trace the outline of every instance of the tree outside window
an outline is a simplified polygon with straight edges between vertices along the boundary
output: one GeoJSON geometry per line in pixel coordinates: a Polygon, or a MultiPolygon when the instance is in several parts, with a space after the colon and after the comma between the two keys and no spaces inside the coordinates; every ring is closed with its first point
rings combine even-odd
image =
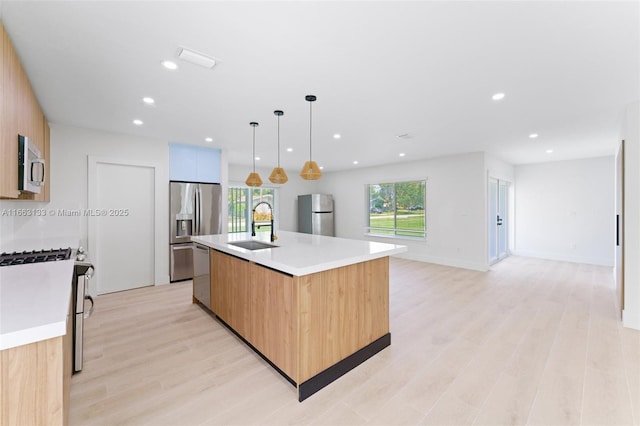
{"type": "Polygon", "coordinates": [[[369,214],[368,233],[376,235],[399,236],[408,237],[425,238],[426,234],[425,217],[426,180],[373,184],[368,185],[369,199],[369,214]]]}

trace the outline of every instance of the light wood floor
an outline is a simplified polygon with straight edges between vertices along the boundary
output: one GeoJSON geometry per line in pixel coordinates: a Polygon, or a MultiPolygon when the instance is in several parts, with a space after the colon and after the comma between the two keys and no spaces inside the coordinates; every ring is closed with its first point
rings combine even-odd
{"type": "Polygon", "coordinates": [[[470,424],[529,424],[546,425],[575,424],[638,425],[640,421],[640,332],[622,328],[616,311],[611,268],[516,257],[510,257],[484,273],[398,259],[391,260],[390,305],[392,345],[302,403],[297,402],[295,389],[253,352],[198,306],[191,303],[191,282],[134,290],[97,297],[94,314],[86,323],[84,371],[72,378],[70,424],[79,425],[311,424],[315,425],[470,424]]]}

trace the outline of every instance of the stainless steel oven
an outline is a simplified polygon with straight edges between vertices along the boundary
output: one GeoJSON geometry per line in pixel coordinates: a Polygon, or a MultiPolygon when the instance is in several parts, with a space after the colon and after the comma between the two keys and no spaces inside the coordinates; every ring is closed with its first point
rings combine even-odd
{"type": "Polygon", "coordinates": [[[72,280],[73,310],[74,310],[73,321],[73,373],[81,372],[83,366],[83,351],[84,321],[93,313],[94,302],[93,298],[89,295],[89,284],[94,272],[94,268],[81,246],[76,253],[76,259],[74,265],[74,272],[72,280]]]}

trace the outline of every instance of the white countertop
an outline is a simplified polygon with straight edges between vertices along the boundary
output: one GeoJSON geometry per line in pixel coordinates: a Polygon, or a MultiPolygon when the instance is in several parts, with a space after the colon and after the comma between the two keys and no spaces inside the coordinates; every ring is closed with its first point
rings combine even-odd
{"type": "Polygon", "coordinates": [[[218,250],[294,276],[301,276],[401,253],[407,251],[407,247],[402,245],[339,238],[283,231],[277,232],[278,239],[273,244],[279,247],[251,251],[243,248],[231,245],[229,243],[253,239],[270,243],[269,238],[269,233],[257,233],[257,237],[251,237],[250,233],[241,233],[208,235],[192,237],[192,241],[218,250]]]}
{"type": "MultiPolygon", "coordinates": [[[[64,335],[66,331],[66,324],[69,307],[74,260],[70,260],[23,265],[0,267],[0,350],[6,349],[64,335]]],[[[2,246],[2,251],[38,250],[55,248],[78,247],[78,238],[58,237],[54,238],[44,238],[22,239],[5,242],[2,246]]]]}

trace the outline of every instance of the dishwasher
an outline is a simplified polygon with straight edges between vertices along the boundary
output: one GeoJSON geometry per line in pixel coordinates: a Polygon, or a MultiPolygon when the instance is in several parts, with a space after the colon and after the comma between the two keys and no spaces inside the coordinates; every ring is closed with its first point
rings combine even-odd
{"type": "Polygon", "coordinates": [[[210,270],[209,248],[198,244],[194,244],[193,249],[193,297],[210,310],[212,309],[211,304],[210,270]]]}

